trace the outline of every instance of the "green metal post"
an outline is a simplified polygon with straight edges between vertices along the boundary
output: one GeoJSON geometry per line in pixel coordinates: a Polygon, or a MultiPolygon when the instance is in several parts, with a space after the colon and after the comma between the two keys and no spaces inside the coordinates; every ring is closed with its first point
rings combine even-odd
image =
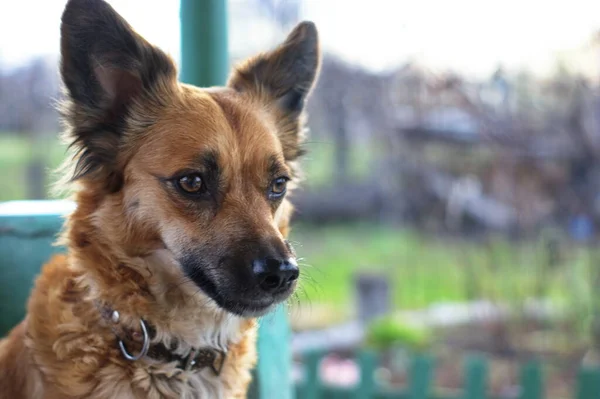
{"type": "Polygon", "coordinates": [[[294,391],[291,372],[292,357],[291,352],[291,331],[287,316],[287,309],[286,305],[280,305],[274,312],[261,318],[258,339],[258,363],[254,373],[255,379],[253,386],[255,399],[293,399],[294,391]]]}
{"type": "Polygon", "coordinates": [[[578,376],[576,399],[596,399],[599,397],[600,389],[600,369],[584,368],[579,371],[578,376]]]}
{"type": "Polygon", "coordinates": [[[361,372],[360,375],[360,382],[354,394],[354,398],[359,399],[368,399],[374,397],[376,389],[374,377],[374,373],[377,365],[377,357],[375,353],[370,351],[364,351],[359,354],[358,358],[361,372]]]}
{"type": "Polygon", "coordinates": [[[427,399],[429,396],[430,388],[432,384],[433,361],[430,355],[417,354],[413,359],[410,371],[409,394],[410,399],[427,399]]]}
{"type": "Polygon", "coordinates": [[[466,399],[486,399],[487,397],[486,393],[487,381],[488,363],[485,357],[477,355],[470,355],[466,360],[465,372],[464,397],[466,399]]]}
{"type": "Polygon", "coordinates": [[[182,82],[202,87],[222,85],[226,82],[229,70],[227,4],[227,0],[181,0],[180,7],[181,33],[181,73],[180,78],[182,82]]]}
{"type": "Polygon", "coordinates": [[[321,399],[323,388],[319,373],[320,365],[324,355],[322,352],[315,351],[305,354],[304,357],[306,369],[306,376],[302,394],[302,399],[321,399]]]}
{"type": "Polygon", "coordinates": [[[520,396],[521,399],[543,399],[544,397],[543,379],[541,365],[536,361],[530,361],[521,368],[521,380],[522,390],[520,396]]]}

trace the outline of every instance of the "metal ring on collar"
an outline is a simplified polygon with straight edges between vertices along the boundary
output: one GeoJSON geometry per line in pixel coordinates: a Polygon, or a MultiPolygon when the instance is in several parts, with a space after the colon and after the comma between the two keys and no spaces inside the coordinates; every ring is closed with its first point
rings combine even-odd
{"type": "Polygon", "coordinates": [[[140,325],[142,330],[143,336],[143,341],[142,348],[138,354],[134,356],[129,353],[125,347],[124,343],[120,338],[118,342],[120,349],[123,355],[127,360],[134,361],[138,360],[146,355],[149,349],[150,343],[148,332],[145,323],[143,319],[140,319],[140,325]]]}

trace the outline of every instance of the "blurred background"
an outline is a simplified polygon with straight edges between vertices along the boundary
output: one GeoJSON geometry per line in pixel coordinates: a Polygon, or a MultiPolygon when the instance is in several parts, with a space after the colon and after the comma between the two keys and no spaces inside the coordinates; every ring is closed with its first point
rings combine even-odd
{"type": "MultiPolygon", "coordinates": [[[[302,284],[290,306],[294,354],[313,349],[335,350],[322,374],[330,384],[353,384],[356,364],[345,360],[346,352],[365,347],[398,354],[427,350],[439,359],[435,379],[436,390],[460,389],[461,376],[455,363],[469,352],[485,353],[489,361],[491,392],[498,397],[515,397],[518,365],[531,358],[541,359],[547,369],[547,393],[552,399],[571,396],[577,367],[600,362],[600,253],[597,248],[600,208],[600,3],[589,0],[525,1],[426,0],[422,1],[352,0],[228,0],[230,61],[234,62],[279,43],[298,20],[313,19],[320,31],[324,55],[321,77],[308,106],[310,133],[304,165],[306,182],[292,197],[298,209],[291,237],[304,266],[302,284]]],[[[65,0],[0,1],[0,201],[48,198],[52,171],[66,155],[57,138],[60,127],[53,103],[61,97],[58,72],[59,22],[65,0]]],[[[109,1],[142,35],[180,60],[179,3],[175,1],[114,0],[109,1]]],[[[406,381],[406,366],[400,361],[384,361],[376,374],[382,384],[401,385],[406,381]]]]}

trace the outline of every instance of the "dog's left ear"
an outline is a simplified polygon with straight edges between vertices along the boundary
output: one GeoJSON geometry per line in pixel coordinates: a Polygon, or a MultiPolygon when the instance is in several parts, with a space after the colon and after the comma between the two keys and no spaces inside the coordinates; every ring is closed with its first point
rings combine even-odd
{"type": "Polygon", "coordinates": [[[282,143],[286,160],[293,160],[301,154],[300,148],[302,123],[301,116],[308,96],[317,77],[320,64],[320,56],[318,34],[316,27],[312,22],[302,22],[296,26],[284,42],[271,52],[261,54],[246,61],[236,68],[229,80],[228,85],[239,92],[249,92],[273,107],[278,123],[280,139],[282,143]]]}
{"type": "Polygon", "coordinates": [[[143,98],[148,105],[145,110],[147,114],[160,106],[169,89],[176,87],[177,75],[175,64],[166,54],[145,40],[104,0],[69,0],[63,13],[61,28],[61,73],[67,96],[62,110],[65,122],[69,125],[68,140],[77,153],[77,162],[71,180],[86,178],[102,185],[111,192],[119,190],[122,183],[122,171],[118,161],[119,148],[122,144],[126,125],[132,106],[143,98]]]}

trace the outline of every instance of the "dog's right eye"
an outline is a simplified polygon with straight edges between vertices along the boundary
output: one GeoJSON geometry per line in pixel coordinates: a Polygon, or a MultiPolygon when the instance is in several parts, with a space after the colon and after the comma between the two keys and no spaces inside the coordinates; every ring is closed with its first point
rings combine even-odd
{"type": "Polygon", "coordinates": [[[204,190],[204,186],[202,178],[199,174],[192,174],[186,175],[181,177],[176,180],[176,185],[178,189],[187,194],[201,194],[204,190]]]}

